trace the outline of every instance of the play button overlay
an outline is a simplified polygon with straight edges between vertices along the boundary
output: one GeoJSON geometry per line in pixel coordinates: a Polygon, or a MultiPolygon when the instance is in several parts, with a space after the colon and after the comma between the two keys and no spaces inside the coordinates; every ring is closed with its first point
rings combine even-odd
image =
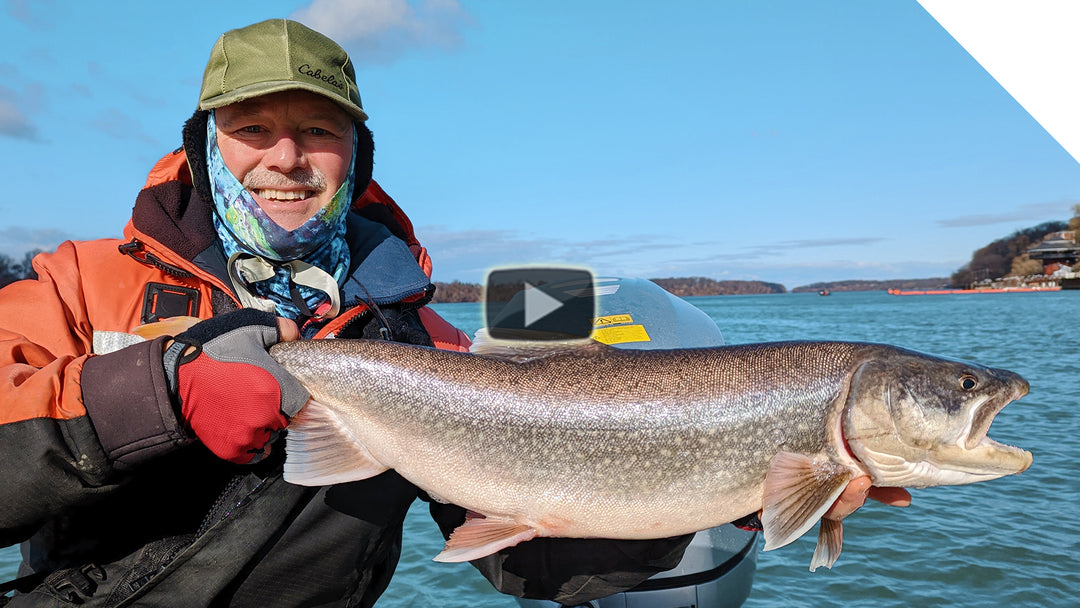
{"type": "Polygon", "coordinates": [[[489,271],[485,288],[485,319],[489,335],[497,339],[538,340],[560,340],[589,337],[592,330],[592,320],[595,315],[595,298],[593,274],[585,269],[568,267],[516,267],[489,271]]]}
{"type": "Polygon", "coordinates": [[[534,325],[540,320],[557,311],[563,306],[563,302],[549,295],[539,288],[528,283],[524,283],[524,325],[527,327],[534,325]]]}

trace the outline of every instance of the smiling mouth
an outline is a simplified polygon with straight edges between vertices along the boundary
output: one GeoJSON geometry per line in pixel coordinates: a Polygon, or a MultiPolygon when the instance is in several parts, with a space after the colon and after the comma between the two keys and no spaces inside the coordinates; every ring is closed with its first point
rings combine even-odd
{"type": "Polygon", "coordinates": [[[264,199],[285,202],[302,200],[314,197],[317,193],[313,190],[294,191],[288,190],[264,189],[253,189],[252,193],[264,199]]]}

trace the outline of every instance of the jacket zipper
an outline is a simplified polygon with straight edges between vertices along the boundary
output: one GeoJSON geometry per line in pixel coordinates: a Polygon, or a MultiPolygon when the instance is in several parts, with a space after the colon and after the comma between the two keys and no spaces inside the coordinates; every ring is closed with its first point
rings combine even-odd
{"type": "Polygon", "coordinates": [[[173,265],[166,263],[153,254],[144,250],[144,244],[133,238],[130,242],[119,245],[118,250],[122,253],[145,265],[154,267],[170,275],[180,278],[188,278],[195,277],[193,273],[173,265]],[[140,251],[144,252],[142,257],[135,255],[140,251]]]}

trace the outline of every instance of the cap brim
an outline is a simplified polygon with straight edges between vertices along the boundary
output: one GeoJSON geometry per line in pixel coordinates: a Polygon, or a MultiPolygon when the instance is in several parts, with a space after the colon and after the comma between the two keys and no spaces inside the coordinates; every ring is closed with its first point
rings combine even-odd
{"type": "Polygon", "coordinates": [[[216,96],[206,100],[201,100],[198,106],[198,110],[211,110],[249,99],[269,94],[291,90],[303,90],[321,95],[336,103],[355,119],[362,122],[366,121],[368,117],[361,107],[345,100],[339,95],[333,94],[322,88],[296,81],[288,80],[278,81],[262,82],[238,88],[221,95],[216,96]]]}

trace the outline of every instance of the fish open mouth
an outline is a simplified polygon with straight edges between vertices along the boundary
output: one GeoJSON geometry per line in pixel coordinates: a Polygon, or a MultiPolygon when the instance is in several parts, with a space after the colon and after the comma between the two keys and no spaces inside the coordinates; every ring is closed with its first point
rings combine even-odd
{"type": "Polygon", "coordinates": [[[1014,447],[999,443],[988,437],[988,433],[992,423],[996,416],[1005,406],[1027,394],[1029,389],[1028,383],[1016,375],[1017,382],[1014,382],[1014,390],[994,397],[987,397],[983,403],[973,407],[968,431],[963,446],[968,449],[973,449],[981,445],[992,445],[996,447],[1018,449],[1014,447]]]}
{"type": "Polygon", "coordinates": [[[847,444],[861,464],[871,471],[876,486],[926,487],[933,485],[958,485],[993,479],[1021,472],[1029,468],[1033,460],[1031,452],[990,439],[988,433],[995,417],[1006,405],[1028,393],[1028,383],[1018,375],[1004,370],[983,368],[976,376],[966,372],[960,375],[962,396],[946,385],[942,393],[926,388],[925,378],[935,377],[930,373],[902,378],[893,385],[881,382],[883,390],[859,403],[860,408],[851,407],[845,425],[847,444]],[[967,376],[979,381],[967,387],[967,376]]]}
{"type": "Polygon", "coordinates": [[[952,465],[944,468],[951,468],[955,471],[965,471],[971,474],[996,477],[1002,475],[1019,473],[1029,468],[1033,461],[1032,454],[1021,448],[996,441],[988,436],[991,425],[996,416],[1005,406],[1027,394],[1029,389],[1028,383],[1017,375],[1006,372],[1013,376],[1010,380],[1013,390],[986,397],[983,402],[972,407],[968,428],[958,444],[959,452],[951,451],[952,465]]]}

